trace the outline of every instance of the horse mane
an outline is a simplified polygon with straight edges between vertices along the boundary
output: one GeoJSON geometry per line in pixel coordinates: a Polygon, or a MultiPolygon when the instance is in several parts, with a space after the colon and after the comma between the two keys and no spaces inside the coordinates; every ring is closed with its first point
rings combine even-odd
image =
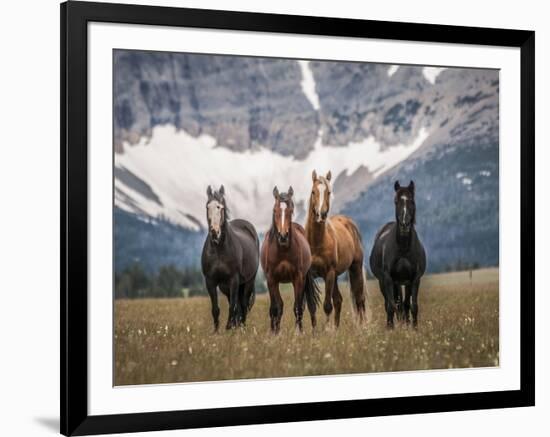
{"type": "Polygon", "coordinates": [[[330,182],[325,178],[327,177],[322,176],[318,176],[318,178],[321,182],[325,184],[326,187],[330,190],[331,186],[330,188],[330,182]]]}

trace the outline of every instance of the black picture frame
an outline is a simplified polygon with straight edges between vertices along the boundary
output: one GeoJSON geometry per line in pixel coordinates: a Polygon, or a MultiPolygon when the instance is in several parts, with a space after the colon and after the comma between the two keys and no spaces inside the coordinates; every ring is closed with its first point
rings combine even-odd
{"type": "Polygon", "coordinates": [[[535,262],[534,227],[535,89],[535,35],[534,31],[481,28],[267,14],[69,1],[61,5],[61,328],[61,433],[68,435],[82,435],[300,421],[528,406],[535,404],[535,262]],[[521,328],[521,389],[512,391],[486,392],[293,404],[93,416],[88,415],[88,382],[87,363],[88,321],[87,312],[88,256],[87,232],[88,228],[87,111],[87,25],[91,22],[109,22],[164,26],[179,26],[201,28],[350,37],[514,47],[521,49],[521,328]]]}

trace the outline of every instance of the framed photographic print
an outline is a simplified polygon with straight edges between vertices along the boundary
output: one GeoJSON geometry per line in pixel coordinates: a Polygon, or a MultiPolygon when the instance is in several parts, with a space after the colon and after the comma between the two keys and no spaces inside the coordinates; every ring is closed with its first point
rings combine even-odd
{"type": "Polygon", "coordinates": [[[534,405],[534,32],[525,31],[68,1],[61,5],[62,290],[61,433],[76,435],[356,417],[534,405]]]}

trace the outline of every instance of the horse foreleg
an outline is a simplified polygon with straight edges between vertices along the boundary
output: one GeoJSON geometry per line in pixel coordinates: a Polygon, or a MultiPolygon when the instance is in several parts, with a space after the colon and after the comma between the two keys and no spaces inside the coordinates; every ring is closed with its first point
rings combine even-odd
{"type": "Polygon", "coordinates": [[[338,279],[336,278],[334,282],[332,298],[335,311],[335,326],[338,327],[340,323],[340,316],[341,312],[342,302],[343,299],[338,286],[338,279]]]}
{"type": "Polygon", "coordinates": [[[324,278],[325,282],[325,297],[323,307],[328,320],[333,308],[332,301],[332,294],[334,286],[335,278],[335,274],[334,270],[330,270],[324,278]]]}
{"type": "Polygon", "coordinates": [[[404,319],[407,324],[411,323],[410,322],[410,317],[411,297],[411,287],[412,286],[408,285],[405,288],[405,296],[403,304],[403,309],[404,319]]]}
{"type": "Polygon", "coordinates": [[[236,274],[229,282],[229,317],[226,329],[235,328],[240,323],[242,318],[241,313],[241,305],[239,297],[239,279],[236,274]]]}
{"type": "Polygon", "coordinates": [[[220,310],[218,304],[218,299],[216,282],[208,279],[206,281],[206,285],[211,301],[211,311],[214,323],[214,330],[217,331],[219,326],[219,318],[220,310]]]}
{"type": "Polygon", "coordinates": [[[383,280],[383,287],[385,298],[385,304],[387,316],[387,328],[394,328],[394,315],[396,307],[394,296],[394,284],[392,279],[390,275],[386,273],[383,280]]]}
{"type": "Polygon", "coordinates": [[[403,299],[401,286],[398,284],[394,283],[393,288],[394,300],[396,304],[396,310],[397,320],[401,320],[403,317],[403,299]]]}
{"type": "Polygon", "coordinates": [[[296,325],[300,332],[303,330],[302,322],[305,303],[304,284],[304,279],[300,276],[293,281],[294,295],[294,313],[295,317],[296,325]]]}
{"type": "Polygon", "coordinates": [[[267,283],[269,291],[270,297],[270,308],[269,310],[271,322],[271,329],[273,333],[278,333],[280,328],[280,321],[282,317],[284,304],[279,290],[279,283],[273,280],[268,279],[267,283]]]}
{"type": "Polygon", "coordinates": [[[413,327],[417,328],[418,320],[418,295],[419,289],[420,279],[418,279],[412,283],[411,287],[411,291],[412,303],[411,308],[413,323],[413,327]]]}

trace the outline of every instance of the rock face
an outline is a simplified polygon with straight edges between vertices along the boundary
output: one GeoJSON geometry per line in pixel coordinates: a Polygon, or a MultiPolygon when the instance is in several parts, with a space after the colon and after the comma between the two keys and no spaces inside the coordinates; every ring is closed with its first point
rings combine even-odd
{"type": "Polygon", "coordinates": [[[322,62],[312,62],[311,66],[317,85],[321,108],[320,115],[324,144],[339,146],[362,140],[372,135],[386,147],[401,143],[408,144],[415,138],[422,127],[428,129],[431,134],[424,147],[440,143],[455,144],[476,141],[493,142],[498,141],[498,72],[494,70],[446,69],[439,74],[433,84],[423,74],[424,67],[401,66],[391,76],[387,73],[392,66],[373,64],[322,62]]]}
{"type": "Polygon", "coordinates": [[[301,72],[296,61],[260,58],[190,54],[145,52],[117,50],[114,55],[115,81],[114,85],[115,143],[117,152],[122,152],[123,141],[134,145],[142,136],[149,136],[155,125],[171,124],[195,136],[205,133],[217,139],[218,145],[238,151],[257,148],[261,146],[267,147],[284,155],[304,156],[312,148],[317,137],[318,125],[317,115],[308,99],[300,92],[301,72]]]}
{"type": "Polygon", "coordinates": [[[430,84],[422,73],[423,67],[400,67],[392,76],[388,75],[389,65],[340,62],[316,62],[310,63],[316,80],[321,108],[320,120],[323,126],[323,139],[325,144],[334,145],[344,145],[352,141],[356,142],[372,135],[385,145],[389,146],[399,143],[409,143],[416,135],[424,122],[420,111],[425,101],[425,90],[430,88],[430,84]]]}
{"type": "MultiPolygon", "coordinates": [[[[314,107],[302,87],[304,77],[299,62],[292,60],[117,50],[114,55],[114,126],[115,150],[120,157],[126,149],[151,136],[155,126],[171,125],[194,137],[207,134],[215,140],[216,146],[240,153],[265,148],[304,163],[315,147],[342,148],[374,138],[382,151],[389,156],[401,147],[412,147],[424,131],[427,135],[421,146],[403,161],[388,170],[362,166],[333,175],[333,211],[350,215],[360,226],[368,254],[377,228],[393,218],[392,188],[395,178],[405,183],[414,178],[417,188],[418,230],[427,248],[430,271],[461,268],[471,265],[498,265],[499,147],[499,71],[449,68],[434,74],[424,67],[342,62],[310,61],[308,67],[313,77],[319,108],[314,107]]],[[[181,212],[199,231],[178,227],[161,216],[140,218],[140,206],[130,194],[137,193],[157,211],[163,208],[163,193],[155,193],[156,183],[154,174],[135,174],[123,167],[117,167],[115,173],[118,200],[115,227],[121,247],[116,249],[117,267],[127,265],[129,257],[141,259],[153,271],[162,264],[197,265],[194,249],[205,231],[181,201],[181,212]],[[135,243],[137,229],[144,234],[144,241],[155,242],[155,253],[166,252],[166,256],[150,256],[143,244],[135,243]]],[[[305,204],[299,204],[297,220],[304,221],[305,204]]],[[[243,183],[249,188],[252,182],[243,175],[243,183]]],[[[254,196],[266,196],[262,191],[254,196]]]]}

